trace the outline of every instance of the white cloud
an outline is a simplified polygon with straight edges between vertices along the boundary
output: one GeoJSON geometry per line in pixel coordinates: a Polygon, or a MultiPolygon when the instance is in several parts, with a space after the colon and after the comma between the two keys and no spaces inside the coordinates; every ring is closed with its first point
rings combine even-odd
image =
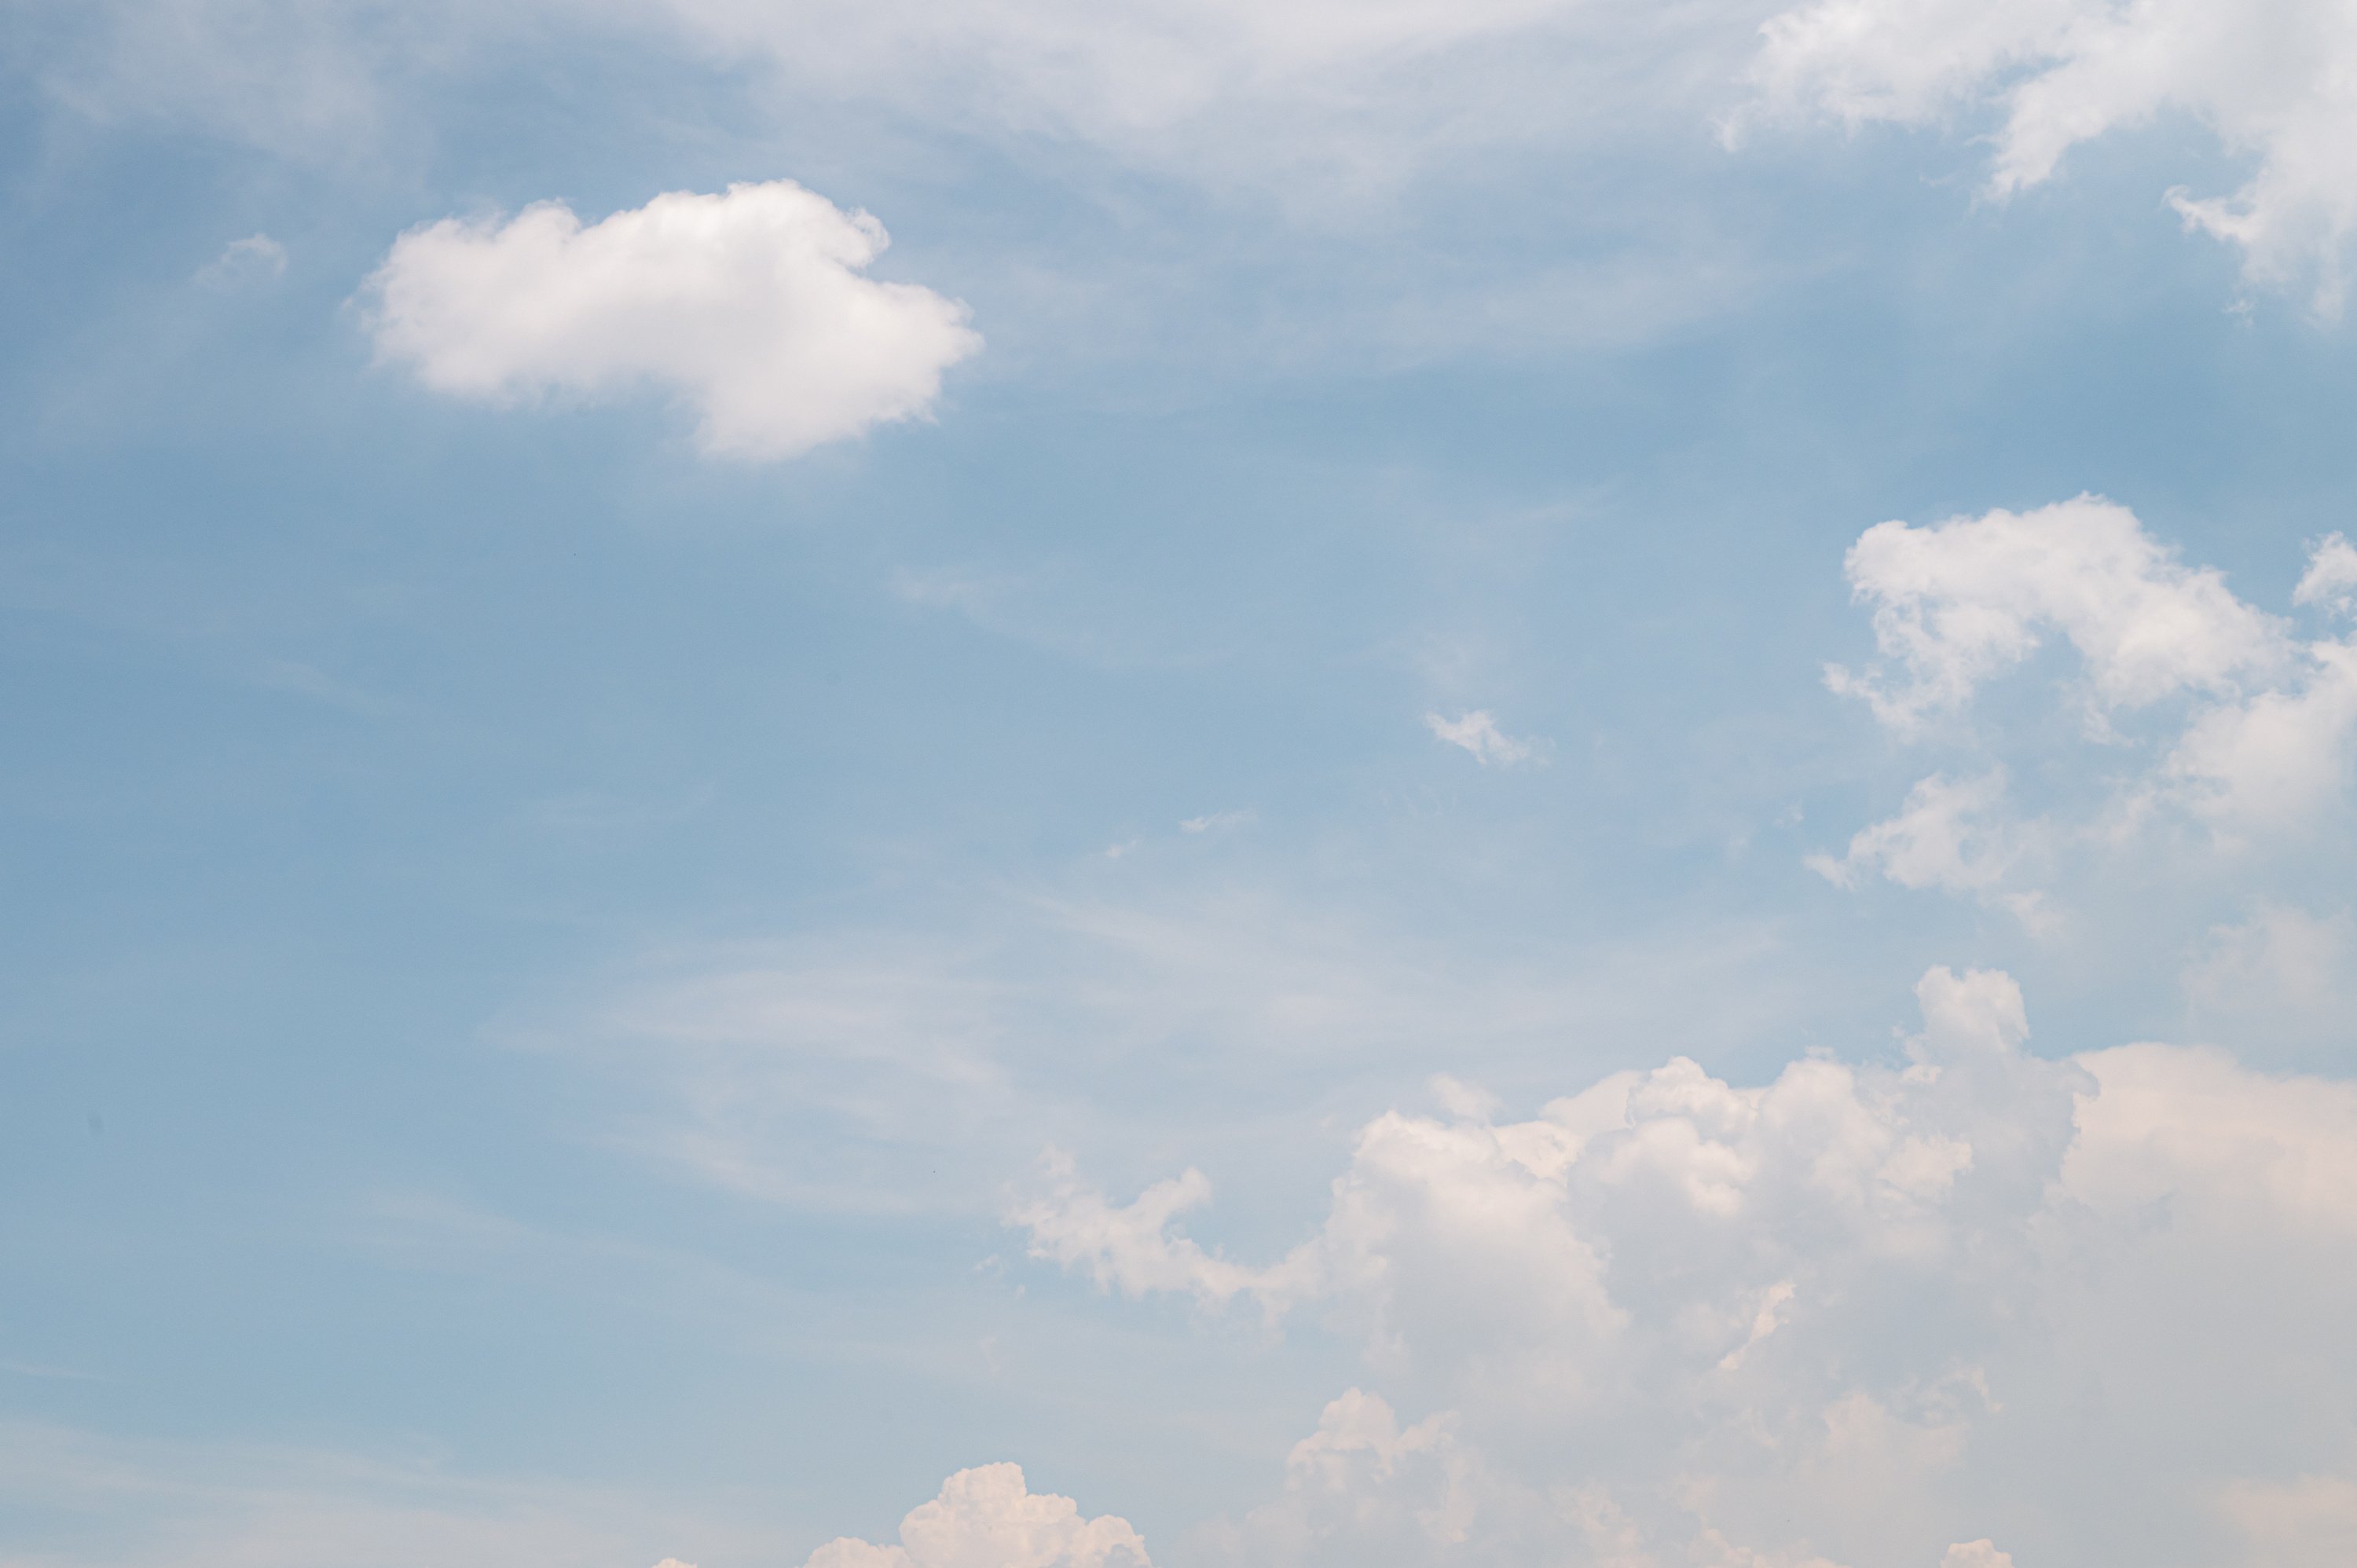
{"type": "Polygon", "coordinates": [[[2043,1112],[2009,1092],[2004,1145],[2060,1158],[2075,1074],[2018,1054],[2027,1028],[2018,991],[2004,975],[1932,971],[1920,987],[1928,1026],[1910,1047],[1927,1072],[1856,1069],[1816,1059],[1794,1064],[1765,1090],[1732,1090],[1683,1058],[1649,1072],[1626,1071],[1546,1107],[1537,1121],[1503,1126],[1464,1113],[1446,1122],[1391,1112],[1364,1127],[1323,1231],[1275,1264],[1247,1270],[1168,1231],[1170,1219],[1210,1199],[1209,1181],[1193,1170],[1117,1208],[1055,1165],[1053,1190],[1012,1216],[1031,1233],[1035,1252],[1129,1291],[1183,1290],[1216,1305],[1249,1293],[1277,1313],[1317,1298],[1363,1298],[1375,1344],[1418,1342],[1407,1324],[1473,1315],[1484,1324],[1472,1369],[1494,1380],[1498,1397],[1518,1400],[1587,1391],[1596,1378],[1622,1375],[1599,1352],[1604,1345],[1670,1332],[1663,1354],[1701,1357],[1710,1369],[1751,1342],[1771,1294],[1780,1305],[1834,1264],[1828,1226],[1867,1257],[1935,1255],[1954,1242],[1948,1201],[1960,1178],[1975,1188],[2037,1182],[2034,1173],[1992,1168],[1964,1134],[1986,1111],[1966,1100],[1979,1076],[2045,1085],[2043,1112]],[[1810,1232],[1815,1246],[1782,1251],[1769,1235],[1720,1233],[1716,1223],[1750,1215],[1810,1232]],[[1717,1278],[1704,1253],[1732,1246],[1717,1278]]]}
{"type": "Polygon", "coordinates": [[[1476,1490],[1486,1484],[1480,1457],[1457,1439],[1449,1417],[1438,1415],[1403,1428],[1390,1405],[1379,1397],[1353,1388],[1326,1405],[1315,1433],[1294,1445],[1286,1461],[1284,1487],[1278,1498],[1250,1511],[1240,1528],[1213,1532],[1220,1556],[1269,1565],[1349,1564],[1397,1561],[1464,1545],[1476,1510],[1476,1490]]]}
{"type": "MultiPolygon", "coordinates": [[[[16,1568],[102,1564],[107,1568],[384,1568],[388,1563],[434,1564],[436,1568],[605,1568],[653,1561],[658,1542],[680,1540],[679,1498],[617,1484],[577,1486],[456,1472],[448,1466],[340,1452],[242,1444],[212,1434],[203,1441],[135,1440],[41,1423],[0,1420],[0,1519],[44,1521],[37,1533],[15,1529],[1,1558],[16,1568]]],[[[707,1520],[694,1533],[730,1562],[777,1561],[779,1542],[766,1532],[707,1520]]]]}
{"type": "Polygon", "coordinates": [[[1976,1541],[1953,1544],[1943,1558],[1941,1568],[2014,1568],[2013,1559],[2009,1553],[1997,1550],[1992,1541],[1985,1538],[1976,1541]]]}
{"type": "MultiPolygon", "coordinates": [[[[1951,780],[1937,773],[1916,783],[1898,815],[1857,832],[1839,860],[1824,854],[1809,856],[1805,864],[1839,887],[1854,888],[1865,875],[1878,875],[1904,887],[1988,894],[2003,881],[2021,855],[2026,831],[2005,812],[2005,778],[2001,768],[1971,779],[1951,780]]],[[[2033,924],[2039,916],[2035,894],[2006,895],[2007,905],[2033,924]]]]}
{"type": "Polygon", "coordinates": [[[851,1538],[839,1539],[813,1552],[803,1568],[1150,1568],[1143,1540],[1125,1520],[1109,1515],[1083,1519],[1074,1500],[1052,1494],[1029,1494],[1020,1467],[1002,1462],[963,1470],[948,1477],[936,1498],[914,1509],[901,1521],[899,1544],[878,1545],[851,1538]]]}
{"type": "Polygon", "coordinates": [[[2201,197],[2173,189],[2168,198],[2187,224],[2238,246],[2249,282],[2266,286],[2307,283],[2315,309],[2330,317],[2341,308],[2350,240],[2357,231],[2357,102],[2345,85],[2357,68],[2357,15],[2339,0],[2146,0],[2129,6],[2104,0],[1813,0],[1769,21],[1754,74],[1767,106],[1826,113],[1847,124],[1932,124],[1962,108],[1993,104],[2000,120],[1986,189],[1999,198],[2048,181],[2071,148],[2110,133],[2182,114],[2205,124],[2227,150],[2255,161],[2251,177],[2231,195],[2201,197]]]}
{"type": "Polygon", "coordinates": [[[1437,739],[1465,750],[1484,766],[1510,767],[1530,759],[1537,754],[1533,742],[1510,736],[1499,729],[1491,714],[1487,710],[1472,710],[1451,721],[1436,713],[1426,714],[1425,723],[1437,739]]]}
{"type": "Polygon", "coordinates": [[[2307,648],[2300,674],[2287,689],[2263,691],[2238,703],[2222,703],[2201,714],[2178,742],[2165,764],[2166,780],[2190,809],[2228,831],[2287,829],[2314,819],[2346,795],[2352,736],[2357,734],[2357,641],[2319,641],[2307,648]]]}
{"type": "Polygon", "coordinates": [[[1201,1532],[1205,1556],[1257,1568],[1367,1568],[1371,1566],[1570,1563],[1591,1568],[1840,1568],[1841,1564],[1808,1550],[1762,1550],[1735,1541],[1710,1522],[1706,1481],[1653,1520],[1640,1519],[1602,1482],[1557,1479],[1537,1484],[1511,1474],[1462,1437],[1457,1417],[1446,1412],[1405,1426],[1382,1397],[1354,1387],[1325,1406],[1316,1432],[1292,1448],[1279,1497],[1248,1513],[1239,1527],[1222,1523],[1201,1532]]]}
{"type": "Polygon", "coordinates": [[[1827,671],[1834,690],[1864,697],[1885,724],[1906,734],[1966,703],[1984,682],[2027,660],[2048,633],[2060,634],[2078,653],[2087,678],[2085,699],[2095,715],[2145,707],[2187,691],[2226,695],[2286,661],[2290,648],[2278,622],[2236,599],[2215,569],[2191,569],[2148,534],[2128,509],[2090,495],[2019,514],[2001,510],[1921,528],[1892,521],[1869,528],[1846,555],[1845,571],[1858,601],[1872,604],[1879,661],[1862,675],[1834,665],[1827,671]]]}
{"type": "Polygon", "coordinates": [[[1428,1075],[1430,1041],[1443,1037],[1495,1069],[1561,1060],[1563,1042],[1652,1026],[1673,1009],[1687,1038],[1728,1041],[1803,1005],[1805,981],[1773,939],[1749,924],[1632,933],[1567,961],[1468,953],[1382,908],[1309,903],[1233,881],[1187,887],[1135,880],[1138,855],[1090,856],[1074,879],[1089,889],[1117,867],[1120,897],[1034,885],[981,890],[927,929],[856,929],[651,951],[623,972],[584,977],[581,999],[518,1007],[496,1030],[518,1047],[561,1052],[617,1084],[609,1136],[706,1180],[794,1208],[852,1212],[992,1206],[997,1184],[1053,1141],[1093,1157],[1127,1139],[1134,1117],[1177,1115],[1158,1061],[1269,1086],[1248,1116],[1221,1115],[1222,1133],[1284,1159],[1313,1157],[1291,1134],[1307,1101],[1372,1081],[1416,1083],[1428,1075]],[[1096,1076],[1112,1061],[1127,1062],[1117,1087],[1096,1076]]]}
{"type": "Polygon", "coordinates": [[[1010,1220],[1031,1232],[1033,1255],[1085,1272],[1101,1286],[1135,1298],[1155,1292],[1190,1293],[1214,1304],[1223,1304],[1242,1291],[1268,1294],[1267,1275],[1211,1256],[1171,1227],[1177,1217],[1210,1200],[1210,1182],[1192,1167],[1177,1177],[1154,1184],[1130,1204],[1117,1208],[1079,1180],[1071,1156],[1052,1150],[1043,1160],[1046,1191],[1010,1212],[1010,1220]]]}
{"type": "Polygon", "coordinates": [[[285,274],[288,260],[285,246],[264,232],[231,242],[217,258],[197,272],[196,281],[208,286],[225,289],[275,281],[285,274]]]}
{"type": "Polygon", "coordinates": [[[1256,820],[1256,813],[1248,808],[1209,813],[1181,821],[1178,825],[1182,832],[1190,834],[1200,834],[1249,824],[1256,820]]]}
{"type": "Polygon", "coordinates": [[[2266,1522],[2248,1500],[2306,1486],[2319,1498],[2316,1540],[2331,1539],[2348,1450],[2345,1415],[2357,1379],[2341,1351],[2357,1299],[2357,1085],[2256,1074],[2218,1050],[2136,1044],[2056,1061],[2029,1055],[2021,993],[2004,974],[1932,970],[1918,989],[1924,1022],[1899,1065],[1796,1060],[1763,1088],[1735,1088],[1686,1061],[1613,1075],[1523,1120],[1388,1112],[1367,1124],[1318,1231],[1275,1263],[1241,1265],[1169,1232],[1169,1216],[1209,1197],[1194,1173],[1125,1209],[1071,1180],[1019,1215],[1038,1253],[1118,1285],[1183,1292],[1214,1306],[1243,1295],[1351,1333],[1373,1370],[1436,1413],[1406,1426],[1372,1393],[1345,1395],[1289,1466],[1285,1495],[1229,1536],[1237,1561],[1322,1563],[1316,1541],[1388,1538],[1393,1545],[1336,1556],[1374,1563],[1480,1563],[1575,1554],[1609,1563],[1942,1563],[1944,1568],[2087,1559],[2082,1526],[2115,1531],[2099,1544],[2131,1562],[2193,1539],[2222,1539],[2214,1562],[2266,1563],[2266,1522]],[[2073,1509],[2040,1518],[2018,1507],[2028,1487],[2061,1488],[2073,1509]]]}
{"type": "Polygon", "coordinates": [[[2238,1482],[2222,1489],[2221,1507],[2255,1545],[2250,1556],[2254,1568],[2341,1568],[2357,1560],[2357,1479],[2313,1474],[2283,1483],[2238,1482]]]}
{"type": "MultiPolygon", "coordinates": [[[[1828,665],[1830,688],[1865,700],[1879,722],[1903,740],[1960,740],[1981,756],[1971,778],[1934,774],[1916,784],[1899,813],[1856,834],[1844,857],[1813,856],[1810,865],[1845,886],[1874,873],[1904,886],[1962,892],[2012,908],[2034,927],[2055,918],[2016,876],[2032,851],[2104,843],[2145,846],[2139,832],[2171,816],[2201,824],[2222,848],[2309,831],[2345,802],[2357,728],[2357,638],[2297,640],[2285,621],[2236,597],[2215,569],[2189,567],[2121,505],[2087,496],[2023,513],[2000,510],[1919,528],[1893,521],[1867,529],[1845,559],[1856,598],[1872,607],[1878,658],[1861,671],[1828,665]],[[2069,702],[2085,738],[2110,750],[2108,799],[2077,823],[2013,819],[2005,806],[2005,767],[1963,723],[1987,685],[2024,665],[2050,639],[2076,656],[2069,702]]],[[[2301,589],[2309,603],[2330,597],[2345,544],[2337,535],[2316,545],[2301,589]]]]}
{"type": "Polygon", "coordinates": [[[963,306],[916,285],[877,281],[861,274],[888,242],[882,226],[866,212],[847,212],[791,181],[733,185],[720,196],[674,191],[587,227],[562,203],[540,203],[506,220],[445,219],[403,234],[367,286],[371,326],[381,359],[407,365],[433,390],[483,402],[507,404],[553,393],[599,398],[652,385],[674,392],[698,413],[697,445],[708,454],[756,460],[785,458],[887,423],[927,416],[939,394],[942,372],[981,347],[963,306]]]}
{"type": "Polygon", "coordinates": [[[2296,605],[2320,607],[2339,615],[2357,614],[2357,548],[2337,532],[2319,542],[2312,551],[2310,564],[2294,590],[2293,600],[2296,605]]]}
{"type": "Polygon", "coordinates": [[[1157,0],[1114,8],[1071,0],[508,0],[482,6],[441,0],[88,0],[71,46],[37,62],[51,96],[101,120],[198,126],[307,164],[370,167],[414,156],[414,126],[456,91],[577,55],[661,61],[691,88],[686,114],[764,145],[797,146],[807,168],[872,163],[880,137],[972,148],[1064,171],[1085,205],[1109,177],[1177,182],[1232,216],[1223,265],[1285,269],[1306,284],[1285,310],[1196,310],[1174,334],[1172,292],[1204,294],[1171,259],[1175,209],[1098,236],[1012,227],[965,237],[959,291],[995,313],[994,342],[1125,361],[1144,345],[1194,360],[1394,366],[1469,352],[1540,359],[1651,341],[1740,306],[1774,273],[1727,221],[1631,166],[1717,161],[1693,132],[1738,89],[1758,0],[1663,7],[1621,0],[1389,0],[1265,6],[1224,0],[1157,0]],[[1456,177],[1485,178],[1532,155],[1576,158],[1637,200],[1581,203],[1580,242],[1534,259],[1521,246],[1487,242],[1420,197],[1456,177]],[[1405,226],[1448,232],[1438,247],[1367,242],[1405,226]]]}

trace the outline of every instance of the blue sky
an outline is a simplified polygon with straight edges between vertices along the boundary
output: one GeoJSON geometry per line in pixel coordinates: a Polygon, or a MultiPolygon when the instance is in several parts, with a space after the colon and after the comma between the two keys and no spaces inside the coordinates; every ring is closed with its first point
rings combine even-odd
{"type": "Polygon", "coordinates": [[[2352,352],[2336,284],[2357,218],[2341,5],[2053,3],[1985,18],[1910,4],[1064,8],[124,0],[10,8],[0,61],[0,653],[5,986],[0,986],[0,1564],[931,1568],[1544,1563],[1821,1568],[2345,1562],[2357,1520],[2345,1315],[2357,1293],[2352,799],[2352,352]]]}

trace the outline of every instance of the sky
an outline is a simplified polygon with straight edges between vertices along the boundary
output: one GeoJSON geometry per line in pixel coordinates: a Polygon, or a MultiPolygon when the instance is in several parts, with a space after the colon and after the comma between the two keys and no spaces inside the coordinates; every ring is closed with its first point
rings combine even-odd
{"type": "Polygon", "coordinates": [[[8,0],[0,29],[0,1568],[2340,1568],[2357,1549],[2357,786],[2356,14],[2341,0],[8,0]]]}

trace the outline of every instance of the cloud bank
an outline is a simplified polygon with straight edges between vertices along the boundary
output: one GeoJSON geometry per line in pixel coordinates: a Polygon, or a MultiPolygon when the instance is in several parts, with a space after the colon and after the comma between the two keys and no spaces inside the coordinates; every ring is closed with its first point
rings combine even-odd
{"type": "Polygon", "coordinates": [[[366,286],[370,325],[380,360],[406,366],[432,390],[502,406],[557,394],[594,400],[651,386],[672,392],[697,413],[696,445],[708,455],[754,460],[780,460],[888,423],[926,417],[939,397],[942,372],[981,348],[963,306],[921,286],[861,275],[889,242],[882,225],[866,212],[847,212],[791,181],[733,185],[719,196],[674,191],[588,226],[560,202],[539,203],[505,220],[442,220],[403,234],[366,286]]]}
{"type": "Polygon", "coordinates": [[[1497,1121],[1465,1093],[1444,1116],[1389,1112],[1366,1124],[1317,1233],[1272,1263],[1235,1262],[1180,1232],[1179,1216],[1209,1201],[1209,1181],[1192,1171],[1122,1207],[1060,1168],[1043,1195],[1013,1214],[1037,1255],[1122,1291],[1185,1293],[1214,1309],[1248,1296],[1275,1317],[1308,1312],[1357,1338],[1373,1372],[1432,1413],[1408,1425],[1366,1390],[1343,1395],[1288,1466],[1283,1496],[1227,1530],[1239,1561],[1848,1564],[2093,1561],[2319,1563],[2357,1515],[2342,1508],[2357,1461],[2339,1437],[2352,1384],[2338,1348],[2357,1298],[2357,1086],[2253,1073],[2221,1051],[2139,1043],[2052,1060],[2029,1054],[2022,994],[2004,973],[1932,970],[1917,988],[1923,1023],[1895,1063],[1799,1059],[1761,1088],[1736,1088],[1686,1060],[1612,1075],[1520,1121],[1497,1121]],[[2309,1518],[2251,1501],[2292,1495],[2318,1499],[2309,1518]]]}

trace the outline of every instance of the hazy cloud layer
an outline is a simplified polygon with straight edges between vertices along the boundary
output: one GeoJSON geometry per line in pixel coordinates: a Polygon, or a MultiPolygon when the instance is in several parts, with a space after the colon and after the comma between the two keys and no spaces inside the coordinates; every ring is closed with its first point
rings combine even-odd
{"type": "Polygon", "coordinates": [[[344,140],[379,137],[406,80],[565,38],[590,45],[619,40],[670,57],[749,70],[802,98],[876,104],[942,128],[1016,143],[1048,138],[1090,145],[1125,162],[1220,184],[1283,185],[1313,200],[1335,188],[1391,186],[1404,174],[1485,147],[1615,134],[1630,123],[1733,92],[1759,4],[1666,8],[1557,0],[1399,0],[1266,7],[1223,0],[1162,0],[1114,11],[1072,0],[920,5],[906,0],[518,0],[473,8],[432,1],[389,15],[367,0],[114,0],[96,13],[83,47],[50,70],[58,90],[94,115],[188,115],[301,156],[344,140]]]}
{"type": "Polygon", "coordinates": [[[1170,855],[1217,836],[1170,832],[1165,843],[1120,846],[1115,883],[1092,893],[1003,890],[935,930],[854,930],[787,941],[713,944],[655,956],[586,1005],[521,1011],[499,1029],[505,1039],[597,1066],[624,1087],[625,1112],[611,1134],[706,1180],[796,1208],[857,1210],[988,1207],[996,1186],[1053,1140],[1122,1139],[1142,1092],[1161,1117],[1176,1109],[1144,1084],[1182,1085],[1214,1065],[1254,1109],[1228,1130],[1275,1150],[1303,1105],[1374,1079],[1415,1082],[1430,1070],[1433,1040],[1495,1064],[1560,1060],[1565,1039],[1612,1038],[1662,1015],[1663,996],[1687,997],[1677,1016],[1691,1038],[1734,1040],[1795,1000],[1788,962],[1748,928],[1636,934],[1575,961],[1453,961],[1424,933],[1367,911],[1277,898],[1253,886],[1172,886],[1170,855]]]}
{"type": "Polygon", "coordinates": [[[587,227],[562,203],[540,203],[506,220],[443,220],[403,234],[368,285],[371,328],[380,358],[409,367],[427,387],[452,395],[504,405],[558,393],[593,399],[654,386],[675,395],[697,413],[696,444],[709,455],[758,460],[791,457],[819,445],[931,413],[945,370],[980,349],[963,306],[916,285],[876,281],[861,274],[888,243],[883,226],[865,212],[847,212],[791,181],[735,185],[720,195],[673,192],[587,227]]]}
{"type": "MultiPolygon", "coordinates": [[[[0,1517],[10,1520],[9,1540],[0,1559],[15,1565],[103,1564],[108,1568],[385,1568],[385,1564],[433,1563],[437,1568],[605,1568],[649,1560],[651,1542],[676,1536],[677,1501],[612,1485],[574,1485],[451,1472],[423,1461],[229,1441],[142,1441],[20,1420],[0,1421],[0,1517]],[[85,1524],[49,1552],[50,1531],[69,1520],[85,1524]]],[[[714,1521],[698,1530],[699,1538],[745,1560],[774,1554],[775,1539],[714,1521]]]]}

